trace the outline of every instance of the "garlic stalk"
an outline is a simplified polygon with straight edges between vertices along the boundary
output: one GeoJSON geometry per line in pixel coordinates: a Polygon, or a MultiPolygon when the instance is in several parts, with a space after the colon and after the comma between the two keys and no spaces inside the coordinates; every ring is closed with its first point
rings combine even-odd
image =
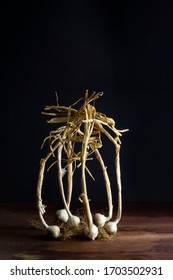
{"type": "MultiPolygon", "coordinates": [[[[72,194],[73,182],[72,178],[73,180],[73,166],[72,162],[68,162],[67,170],[68,178],[68,182],[67,197],[67,204],[70,209],[71,198],[72,194]]],[[[69,146],[68,144],[67,152],[68,160],[70,159],[71,155],[72,148],[72,144],[70,140],[69,142],[69,146]]]]}
{"type": "Polygon", "coordinates": [[[63,181],[62,179],[63,175],[61,164],[62,154],[63,144],[61,143],[58,148],[58,163],[57,161],[58,167],[58,179],[60,192],[65,209],[69,217],[67,221],[67,223],[71,226],[76,226],[80,223],[80,219],[76,216],[72,215],[67,204],[64,192],[63,181]]]}
{"type": "Polygon", "coordinates": [[[45,207],[42,203],[42,189],[45,167],[49,158],[55,158],[55,151],[57,154],[57,159],[49,166],[48,170],[57,163],[58,171],[58,178],[59,188],[64,207],[56,212],[56,217],[71,226],[75,226],[79,224],[80,220],[77,216],[72,215],[70,208],[73,185],[73,172],[74,174],[73,165],[81,168],[81,183],[82,191],[81,199],[83,203],[87,221],[87,225],[84,231],[85,235],[90,239],[94,240],[97,236],[98,232],[98,227],[103,227],[110,233],[115,233],[117,230],[117,225],[121,219],[122,211],[121,183],[120,162],[120,146],[121,142],[119,137],[127,130],[117,130],[113,119],[108,117],[104,114],[96,111],[95,107],[91,104],[103,94],[94,92],[89,98],[88,91],[86,91],[85,98],[81,98],[69,107],[63,106],[46,106],[44,114],[52,118],[47,122],[50,123],[56,124],[65,123],[58,128],[51,131],[48,137],[43,140],[43,146],[48,139],[50,152],[45,156],[47,157],[41,159],[36,193],[37,199],[37,205],[41,222],[49,235],[55,238],[59,235],[60,231],[58,227],[54,225],[50,226],[47,224],[43,216],[45,212],[45,207]],[[86,165],[86,161],[92,159],[90,155],[94,153],[100,165],[104,179],[108,206],[108,214],[107,216],[97,213],[92,217],[87,193],[86,170],[93,179],[92,174],[86,165]],[[115,169],[118,192],[118,201],[117,214],[114,221],[110,221],[113,214],[112,196],[110,182],[106,167],[99,150],[102,146],[101,135],[104,134],[113,144],[115,148],[115,169]],[[65,196],[63,181],[64,170],[67,171],[67,193],[65,196]],[[66,155],[67,165],[63,170],[62,166],[62,152],[66,155]],[[74,149],[76,143],[82,143],[81,150],[76,152],[74,149]],[[72,108],[75,106],[84,99],[83,104],[77,109],[72,108]],[[95,224],[92,222],[94,217],[95,224]],[[77,166],[76,164],[78,160],[79,164],[77,166]],[[110,133],[106,131],[110,129],[110,133]],[[111,135],[114,134],[115,138],[111,135]]]}
{"type": "MultiPolygon", "coordinates": [[[[47,154],[47,156],[43,159],[41,159],[40,164],[40,168],[38,178],[37,187],[36,196],[37,204],[40,220],[47,232],[49,236],[54,237],[52,238],[56,238],[59,236],[60,232],[60,230],[58,226],[54,225],[49,226],[46,222],[43,216],[46,211],[45,212],[45,208],[46,206],[42,204],[42,188],[44,177],[44,172],[46,163],[49,158],[52,154],[52,152],[51,152],[47,154]]],[[[58,144],[56,147],[57,148],[58,144]]]]}
{"type": "Polygon", "coordinates": [[[97,124],[102,132],[105,134],[114,145],[116,150],[115,163],[115,169],[117,182],[118,194],[118,206],[116,218],[113,222],[107,222],[105,225],[105,229],[110,233],[115,233],[117,230],[117,225],[119,222],[121,218],[122,212],[122,197],[121,190],[122,192],[121,181],[120,164],[120,141],[118,136],[114,139],[103,127],[100,123],[97,123],[97,124]]]}
{"type": "MultiPolygon", "coordinates": [[[[86,164],[87,152],[88,144],[90,136],[92,133],[94,124],[90,122],[85,122],[84,125],[84,141],[82,146],[81,163],[82,175],[81,179],[82,189],[82,199],[84,204],[84,208],[86,213],[87,221],[87,226],[84,230],[84,234],[90,239],[93,240],[97,237],[98,233],[98,229],[93,223],[93,221],[88,199],[87,192],[86,180],[85,169],[86,164]]],[[[88,120],[88,114],[90,114],[90,110],[89,112],[90,107],[86,107],[88,108],[85,108],[85,112],[86,120],[88,120]]]]}
{"type": "Polygon", "coordinates": [[[112,199],[112,195],[111,190],[109,177],[107,171],[107,169],[101,156],[101,155],[97,148],[95,151],[95,153],[97,158],[100,164],[102,171],[105,183],[106,190],[108,203],[108,208],[109,210],[108,217],[105,217],[103,214],[97,213],[94,215],[94,220],[97,226],[100,227],[102,227],[106,224],[104,223],[108,221],[112,218],[113,210],[112,199]]]}
{"type": "MultiPolygon", "coordinates": [[[[71,142],[70,140],[67,147],[67,155],[68,159],[67,172],[68,176],[67,189],[67,198],[66,200],[68,208],[70,209],[70,205],[71,201],[72,192],[73,180],[72,182],[73,176],[73,172],[72,168],[73,166],[72,162],[69,161],[71,154],[72,147],[71,142]]],[[[59,209],[56,213],[56,215],[57,219],[61,221],[66,223],[68,221],[69,217],[68,213],[66,209],[59,209]]]]}
{"type": "Polygon", "coordinates": [[[87,221],[87,225],[84,230],[84,235],[88,238],[92,240],[95,240],[96,236],[97,238],[98,233],[98,229],[96,225],[94,225],[92,215],[90,209],[89,202],[88,198],[86,194],[82,193],[80,196],[80,200],[83,204],[85,213],[86,215],[87,221]]]}

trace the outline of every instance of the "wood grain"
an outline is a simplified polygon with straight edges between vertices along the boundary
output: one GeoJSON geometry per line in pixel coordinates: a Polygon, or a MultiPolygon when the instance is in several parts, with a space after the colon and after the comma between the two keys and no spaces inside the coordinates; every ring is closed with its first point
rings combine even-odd
{"type": "MultiPolygon", "coordinates": [[[[31,204],[0,204],[0,259],[8,260],[11,259],[33,259],[61,259],[66,260],[75,259],[94,259],[99,260],[103,259],[107,260],[111,259],[126,260],[134,259],[138,260],[145,259],[149,260],[153,259],[157,260],[162,259],[164,260],[173,259],[173,204],[144,203],[138,204],[132,203],[130,204],[125,204],[123,208],[123,214],[117,234],[110,240],[98,240],[92,241],[84,239],[73,239],[64,241],[48,240],[45,236],[42,231],[27,227],[30,221],[38,218],[36,206],[31,204]]],[[[46,219],[50,222],[56,210],[56,206],[50,206],[47,215],[46,219]]],[[[102,207],[99,205],[98,210],[102,207]]]]}

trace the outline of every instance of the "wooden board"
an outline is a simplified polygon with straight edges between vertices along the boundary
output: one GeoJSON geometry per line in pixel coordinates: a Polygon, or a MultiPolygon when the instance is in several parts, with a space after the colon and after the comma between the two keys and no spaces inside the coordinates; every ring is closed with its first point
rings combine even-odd
{"type": "MultiPolygon", "coordinates": [[[[147,203],[133,204],[125,204],[123,208],[123,214],[122,219],[119,225],[118,232],[114,236],[112,240],[98,240],[92,241],[84,239],[74,239],[62,241],[54,240],[49,240],[44,236],[43,232],[32,228],[27,228],[31,220],[37,220],[38,216],[36,206],[31,204],[0,204],[0,260],[19,259],[25,260],[36,259],[60,259],[64,260],[71,259],[94,259],[99,260],[103,259],[108,260],[124,260],[157,259],[173,259],[173,204],[157,204],[147,203]]],[[[56,210],[56,206],[50,206],[46,215],[47,221],[51,220],[56,210]]],[[[98,206],[99,211],[102,206],[98,206]]]]}

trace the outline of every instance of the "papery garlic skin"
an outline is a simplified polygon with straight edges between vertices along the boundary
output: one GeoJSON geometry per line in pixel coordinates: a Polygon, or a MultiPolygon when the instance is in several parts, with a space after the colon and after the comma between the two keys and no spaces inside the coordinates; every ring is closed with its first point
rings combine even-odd
{"type": "Polygon", "coordinates": [[[66,209],[59,209],[56,213],[56,218],[65,223],[68,221],[69,217],[68,213],[67,213],[66,209]]]}
{"type": "Polygon", "coordinates": [[[95,214],[94,214],[93,218],[95,223],[97,226],[98,227],[103,227],[104,226],[106,221],[106,218],[103,214],[97,213],[95,214]]]}
{"type": "Polygon", "coordinates": [[[46,229],[47,235],[53,238],[57,238],[59,236],[60,232],[60,228],[59,227],[55,225],[53,225],[46,227],[46,229]]]}
{"type": "Polygon", "coordinates": [[[98,233],[98,229],[93,223],[89,228],[88,226],[84,229],[84,233],[86,237],[92,240],[95,240],[96,236],[97,238],[98,233]]]}
{"type": "Polygon", "coordinates": [[[108,233],[113,234],[117,232],[117,223],[115,222],[107,222],[104,227],[108,233]]]}
{"type": "Polygon", "coordinates": [[[74,227],[79,225],[80,221],[80,220],[77,216],[73,215],[71,216],[70,216],[67,222],[67,223],[70,227],[74,227]]]}

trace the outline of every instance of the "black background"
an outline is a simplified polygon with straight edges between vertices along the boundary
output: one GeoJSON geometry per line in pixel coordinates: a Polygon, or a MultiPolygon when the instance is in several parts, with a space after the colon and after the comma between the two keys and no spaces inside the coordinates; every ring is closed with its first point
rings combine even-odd
{"type": "MultiPolygon", "coordinates": [[[[40,150],[42,141],[54,127],[46,122],[46,117],[40,114],[45,105],[54,105],[56,100],[54,91],[58,92],[60,104],[68,106],[84,95],[86,88],[90,93],[94,91],[103,91],[104,95],[95,103],[98,110],[115,119],[117,129],[130,128],[129,132],[125,133],[122,138],[121,159],[123,194],[124,201],[173,202],[172,166],[173,92],[173,5],[172,1],[56,1],[49,1],[40,7],[14,3],[6,5],[1,13],[1,64],[2,68],[1,77],[1,99],[0,178],[0,202],[34,202],[40,158],[46,153],[40,150]]],[[[88,177],[88,183],[90,198],[94,201],[106,201],[102,175],[99,169],[93,166],[93,174],[97,180],[94,185],[88,177]]],[[[56,175],[53,169],[47,174],[44,189],[44,197],[47,201],[55,202],[58,198],[56,175]]],[[[113,148],[106,140],[102,153],[108,168],[115,194],[113,148]]],[[[78,169],[75,179],[74,192],[78,195],[80,191],[80,173],[78,169]]]]}

